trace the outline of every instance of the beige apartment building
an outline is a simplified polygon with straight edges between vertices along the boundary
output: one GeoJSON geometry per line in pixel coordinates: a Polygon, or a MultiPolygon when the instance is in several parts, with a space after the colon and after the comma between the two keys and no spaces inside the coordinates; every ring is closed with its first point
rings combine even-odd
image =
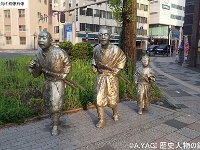
{"type": "MultiPolygon", "coordinates": [[[[106,26],[112,31],[113,35],[112,42],[114,43],[118,43],[120,31],[121,31],[121,24],[116,22],[110,9],[107,3],[103,3],[100,5],[93,5],[83,8],[78,8],[73,11],[65,13],[65,22],[61,23],[60,20],[60,14],[64,11],[73,8],[77,6],[81,6],[97,2],[104,0],[20,0],[27,2],[27,8],[0,8],[0,49],[38,49],[37,38],[38,34],[41,30],[46,29],[51,33],[54,43],[61,42],[65,40],[71,40],[73,44],[83,41],[87,41],[93,44],[98,43],[98,37],[97,35],[99,30],[102,26],[106,26]],[[71,24],[72,29],[67,31],[65,26],[71,24]]],[[[147,48],[149,28],[149,1],[145,0],[137,0],[137,30],[138,28],[137,37],[137,47],[141,48],[145,50],[147,48]]]]}
{"type": "Polygon", "coordinates": [[[0,49],[10,49],[8,50],[17,49],[36,49],[38,44],[37,43],[37,36],[39,32],[40,31],[44,29],[48,29],[48,24],[47,20],[48,12],[48,0],[27,0],[27,7],[25,8],[21,7],[15,8],[0,8],[0,22],[1,26],[0,27],[0,49]],[[41,17],[45,18],[42,21],[41,17]]]}

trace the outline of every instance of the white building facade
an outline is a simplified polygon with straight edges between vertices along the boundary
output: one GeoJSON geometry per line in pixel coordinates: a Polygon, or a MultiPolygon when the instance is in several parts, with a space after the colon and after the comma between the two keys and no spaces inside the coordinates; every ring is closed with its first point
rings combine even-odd
{"type": "MultiPolygon", "coordinates": [[[[107,3],[103,3],[99,5],[93,5],[81,8],[79,8],[73,11],[69,12],[66,13],[66,29],[71,26],[72,30],[68,31],[64,29],[64,40],[68,40],[72,41],[73,44],[83,41],[87,41],[93,44],[98,43],[98,39],[97,35],[100,28],[104,26],[107,26],[112,33],[113,35],[113,39],[112,37],[111,42],[116,43],[118,43],[119,37],[119,35],[121,31],[121,24],[116,22],[113,16],[112,12],[107,3]]],[[[148,40],[149,26],[149,1],[145,0],[137,0],[137,47],[139,48],[146,49],[147,47],[148,40]]],[[[66,0],[66,10],[73,8],[77,6],[82,6],[101,1],[103,0],[66,0]]]]}
{"type": "Polygon", "coordinates": [[[168,44],[169,42],[170,37],[172,41],[177,40],[181,40],[182,27],[183,27],[184,20],[185,4],[185,0],[154,0],[150,2],[150,20],[149,24],[150,28],[149,35],[151,37],[151,41],[149,41],[153,44],[168,44]]]}

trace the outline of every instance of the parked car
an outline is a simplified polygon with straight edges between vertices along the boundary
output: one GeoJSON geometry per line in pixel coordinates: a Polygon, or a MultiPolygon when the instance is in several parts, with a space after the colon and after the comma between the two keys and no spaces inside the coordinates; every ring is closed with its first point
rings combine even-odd
{"type": "Polygon", "coordinates": [[[158,46],[159,45],[150,45],[147,49],[147,54],[150,56],[154,55],[155,51],[158,46]]]}
{"type": "MultiPolygon", "coordinates": [[[[165,44],[161,44],[163,45],[159,45],[155,51],[154,55],[157,54],[162,54],[164,57],[165,53],[167,56],[170,55],[170,50],[169,45],[165,44]]],[[[173,53],[173,50],[171,50],[171,53],[173,53]]]]}

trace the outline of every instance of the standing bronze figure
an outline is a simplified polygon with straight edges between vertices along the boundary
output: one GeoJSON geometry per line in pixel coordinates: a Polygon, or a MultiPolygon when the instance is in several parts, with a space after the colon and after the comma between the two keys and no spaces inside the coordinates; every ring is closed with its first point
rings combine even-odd
{"type": "Polygon", "coordinates": [[[100,44],[95,47],[93,57],[92,64],[93,68],[93,72],[98,72],[98,75],[96,79],[94,91],[94,101],[96,105],[98,116],[100,120],[99,121],[96,126],[97,128],[101,128],[105,126],[104,107],[107,106],[111,107],[113,111],[113,117],[116,122],[119,118],[117,107],[117,105],[119,101],[119,85],[117,75],[119,74],[120,70],[124,68],[126,61],[126,57],[124,53],[118,46],[110,44],[110,40],[111,34],[108,29],[104,28],[101,28],[99,32],[99,36],[100,44]]]}
{"type": "Polygon", "coordinates": [[[35,78],[39,76],[43,73],[44,75],[43,100],[44,99],[45,104],[51,116],[53,121],[53,125],[52,134],[54,136],[59,134],[59,130],[58,128],[60,115],[61,111],[64,101],[64,99],[66,84],[65,80],[67,76],[71,71],[71,62],[66,52],[58,47],[53,46],[52,43],[52,39],[51,34],[47,31],[43,31],[39,33],[38,38],[38,44],[40,48],[38,50],[34,59],[30,62],[29,69],[29,70],[35,78]]]}
{"type": "Polygon", "coordinates": [[[149,56],[145,55],[142,58],[142,66],[137,69],[134,75],[135,79],[135,83],[139,86],[137,87],[138,101],[137,103],[138,107],[138,114],[142,115],[142,111],[143,109],[147,110],[150,104],[150,91],[152,84],[155,80],[155,76],[153,70],[149,67],[150,60],[149,56]]]}

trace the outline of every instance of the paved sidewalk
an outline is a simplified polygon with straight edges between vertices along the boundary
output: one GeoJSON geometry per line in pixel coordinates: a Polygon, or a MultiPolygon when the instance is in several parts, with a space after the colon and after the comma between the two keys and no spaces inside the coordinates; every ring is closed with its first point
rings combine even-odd
{"type": "Polygon", "coordinates": [[[51,125],[51,120],[47,119],[37,122],[10,128],[0,129],[0,150],[82,150],[128,150],[133,149],[137,150],[142,149],[146,150],[161,149],[200,149],[200,109],[199,105],[200,97],[200,72],[191,70],[176,63],[174,57],[165,57],[158,56],[154,57],[151,57],[151,67],[155,70],[157,78],[157,83],[165,95],[167,101],[180,108],[175,110],[152,104],[147,112],[142,115],[138,115],[136,111],[136,102],[124,101],[119,104],[120,121],[116,122],[112,119],[112,112],[110,108],[106,108],[106,127],[102,129],[98,129],[94,126],[98,120],[97,117],[96,109],[90,109],[86,111],[80,111],[75,113],[63,115],[61,118],[61,134],[56,137],[52,137],[50,133],[51,125]]]}

